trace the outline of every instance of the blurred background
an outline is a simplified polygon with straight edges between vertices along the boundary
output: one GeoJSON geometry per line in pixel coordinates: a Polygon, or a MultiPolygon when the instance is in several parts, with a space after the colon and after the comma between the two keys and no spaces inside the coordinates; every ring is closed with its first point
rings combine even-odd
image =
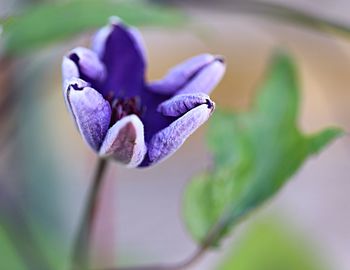
{"type": "MultiPolygon", "coordinates": [[[[88,44],[92,31],[79,33],[70,38],[19,54],[9,56],[4,54],[0,61],[0,269],[27,269],[20,257],[29,255],[35,262],[34,246],[30,245],[32,239],[47,256],[54,269],[67,269],[72,244],[97,157],[84,144],[66,110],[61,91],[61,59],[70,48],[88,44]],[[19,245],[28,255],[17,252],[19,245]]],[[[160,24],[140,27],[146,43],[149,63],[148,79],[161,78],[170,67],[193,55],[205,52],[224,55],[228,64],[228,69],[222,82],[212,96],[219,106],[236,110],[247,110],[257,86],[262,79],[268,61],[275,47],[285,47],[295,58],[299,67],[302,90],[300,125],[305,132],[311,133],[328,126],[339,126],[348,131],[350,120],[350,35],[339,31],[323,31],[298,17],[270,13],[272,6],[252,5],[242,1],[160,1],[177,9],[187,17],[185,24],[169,27],[160,24]]],[[[208,253],[193,269],[234,269],[248,270],[311,269],[350,270],[350,139],[345,135],[320,154],[306,162],[302,168],[278,194],[241,225],[219,249],[208,253]]],[[[94,266],[99,269],[116,265],[141,265],[162,262],[177,262],[184,259],[195,250],[196,245],[187,233],[181,218],[182,192],[192,176],[211,165],[211,159],[203,137],[206,126],[195,133],[176,154],[155,168],[143,170],[129,170],[113,163],[109,167],[96,224],[92,254],[94,266]]],[[[278,0],[267,2],[277,4],[281,8],[287,7],[350,28],[350,2],[345,0],[278,0]]],[[[67,1],[13,0],[0,0],[0,16],[4,18],[20,13],[31,5],[48,4],[67,1]]],[[[29,28],[25,31],[36,33],[36,29],[29,28]]]]}

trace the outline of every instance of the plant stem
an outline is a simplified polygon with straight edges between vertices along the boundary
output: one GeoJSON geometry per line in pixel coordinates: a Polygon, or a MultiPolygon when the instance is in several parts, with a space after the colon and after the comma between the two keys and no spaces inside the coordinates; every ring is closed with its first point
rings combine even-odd
{"type": "Polygon", "coordinates": [[[203,248],[201,247],[187,260],[181,263],[172,265],[162,265],[146,266],[126,267],[120,267],[108,269],[104,269],[107,270],[185,270],[187,269],[194,264],[203,256],[207,249],[208,248],[203,248]]]}
{"type": "MultiPolygon", "coordinates": [[[[89,270],[89,265],[88,254],[90,241],[95,213],[98,205],[98,197],[103,181],[103,177],[107,164],[107,160],[99,158],[95,171],[87,203],[78,233],[74,248],[72,260],[72,270],[89,270]]],[[[218,235],[223,227],[222,228],[223,219],[218,222],[208,234],[196,252],[188,259],[180,263],[172,265],[162,265],[148,266],[112,268],[104,270],[186,270],[197,262],[213,244],[216,240],[218,235]]]]}
{"type": "Polygon", "coordinates": [[[81,222],[76,240],[73,252],[72,263],[72,270],[85,270],[89,269],[89,262],[88,258],[89,248],[91,237],[94,218],[98,203],[98,197],[102,182],[104,173],[107,165],[107,160],[100,158],[97,163],[91,187],[81,222]]]}
{"type": "Polygon", "coordinates": [[[185,270],[190,269],[190,267],[194,265],[200,259],[201,259],[208,250],[211,245],[211,241],[208,234],[208,236],[207,240],[209,240],[208,242],[205,241],[191,257],[187,260],[181,263],[172,265],[162,265],[146,266],[126,267],[119,267],[115,268],[105,269],[103,270],[185,270]]]}
{"type": "Polygon", "coordinates": [[[181,263],[176,264],[172,265],[158,265],[148,266],[126,267],[121,267],[105,269],[103,270],[187,270],[201,259],[210,248],[214,245],[218,238],[224,228],[228,218],[230,217],[229,213],[224,213],[218,222],[214,225],[205,238],[195,253],[188,259],[181,263]]]}

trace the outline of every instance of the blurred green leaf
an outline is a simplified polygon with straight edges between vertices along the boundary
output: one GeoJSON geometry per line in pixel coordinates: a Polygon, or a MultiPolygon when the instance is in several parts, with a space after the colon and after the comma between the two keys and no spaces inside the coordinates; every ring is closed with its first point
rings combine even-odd
{"type": "Polygon", "coordinates": [[[311,249],[308,245],[307,241],[299,235],[277,222],[266,221],[257,223],[250,227],[244,233],[233,249],[228,255],[227,258],[217,269],[222,270],[280,270],[317,270],[326,269],[324,265],[311,249]]]}
{"type": "Polygon", "coordinates": [[[50,267],[50,269],[55,270],[68,269],[67,266],[70,262],[70,253],[71,249],[64,245],[63,237],[64,237],[61,233],[53,228],[49,228],[38,223],[32,222],[32,226],[34,230],[34,235],[37,241],[38,241],[38,245],[42,251],[42,255],[47,259],[47,262],[50,267]]]}
{"type": "Polygon", "coordinates": [[[119,16],[127,23],[135,25],[175,25],[182,21],[183,17],[177,11],[167,8],[149,4],[142,1],[124,1],[102,0],[76,0],[58,4],[43,4],[32,7],[23,12],[20,16],[9,18],[4,25],[4,49],[6,54],[13,54],[24,53],[31,49],[46,45],[55,41],[58,41],[78,33],[101,26],[106,24],[110,16],[119,16]]]}
{"type": "Polygon", "coordinates": [[[58,269],[65,269],[70,250],[64,247],[62,239],[58,232],[53,229],[39,224],[34,220],[29,223],[29,219],[26,215],[26,221],[16,213],[16,224],[11,225],[7,217],[1,217],[0,222],[0,269],[20,270],[25,269],[58,269]]]}
{"type": "Polygon", "coordinates": [[[297,126],[297,122],[299,107],[299,89],[296,69],[292,60],[287,55],[279,53],[274,57],[271,68],[251,110],[243,113],[235,113],[218,111],[214,115],[209,128],[208,142],[215,158],[215,170],[196,177],[189,185],[186,192],[184,202],[184,215],[189,230],[195,239],[205,245],[214,245],[245,215],[276,193],[279,189],[300,167],[309,156],[316,153],[342,133],[339,129],[329,129],[313,136],[303,135],[297,126]],[[208,238],[208,233],[210,238],[210,244],[208,238]]]}
{"type": "Polygon", "coordinates": [[[7,235],[5,230],[0,225],[0,269],[22,270],[27,268],[23,265],[22,259],[16,251],[7,235]]]}

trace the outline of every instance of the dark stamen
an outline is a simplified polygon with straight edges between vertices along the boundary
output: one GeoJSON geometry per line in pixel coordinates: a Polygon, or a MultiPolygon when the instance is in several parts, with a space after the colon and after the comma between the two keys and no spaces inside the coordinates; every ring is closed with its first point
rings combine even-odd
{"type": "Polygon", "coordinates": [[[119,120],[126,116],[134,114],[138,116],[139,117],[141,117],[145,110],[145,109],[141,104],[140,97],[137,96],[129,98],[116,98],[114,93],[112,91],[107,94],[108,95],[104,98],[110,103],[112,111],[111,122],[111,126],[117,122],[119,120]]]}

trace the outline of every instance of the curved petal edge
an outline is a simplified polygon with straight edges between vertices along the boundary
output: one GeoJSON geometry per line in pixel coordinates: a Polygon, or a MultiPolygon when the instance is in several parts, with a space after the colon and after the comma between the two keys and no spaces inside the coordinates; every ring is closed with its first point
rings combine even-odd
{"type": "Polygon", "coordinates": [[[130,115],[123,118],[114,124],[108,131],[106,136],[100,149],[99,154],[104,157],[112,157],[116,160],[127,165],[127,166],[132,168],[138,166],[143,160],[147,151],[147,148],[144,139],[144,128],[142,123],[138,116],[134,115],[130,115]]]}
{"type": "Polygon", "coordinates": [[[204,123],[206,122],[212,113],[215,107],[213,105],[210,109],[207,104],[203,104],[191,110],[168,126],[168,127],[155,134],[151,140],[148,146],[148,157],[151,164],[152,165],[164,160],[174,153],[185,141],[190,135],[204,123]]]}
{"type": "Polygon", "coordinates": [[[95,151],[98,151],[104,139],[109,127],[111,116],[111,109],[109,103],[105,100],[101,94],[94,89],[90,87],[77,88],[78,85],[71,84],[66,91],[67,97],[67,104],[74,119],[79,131],[87,144],[95,151]]]}

